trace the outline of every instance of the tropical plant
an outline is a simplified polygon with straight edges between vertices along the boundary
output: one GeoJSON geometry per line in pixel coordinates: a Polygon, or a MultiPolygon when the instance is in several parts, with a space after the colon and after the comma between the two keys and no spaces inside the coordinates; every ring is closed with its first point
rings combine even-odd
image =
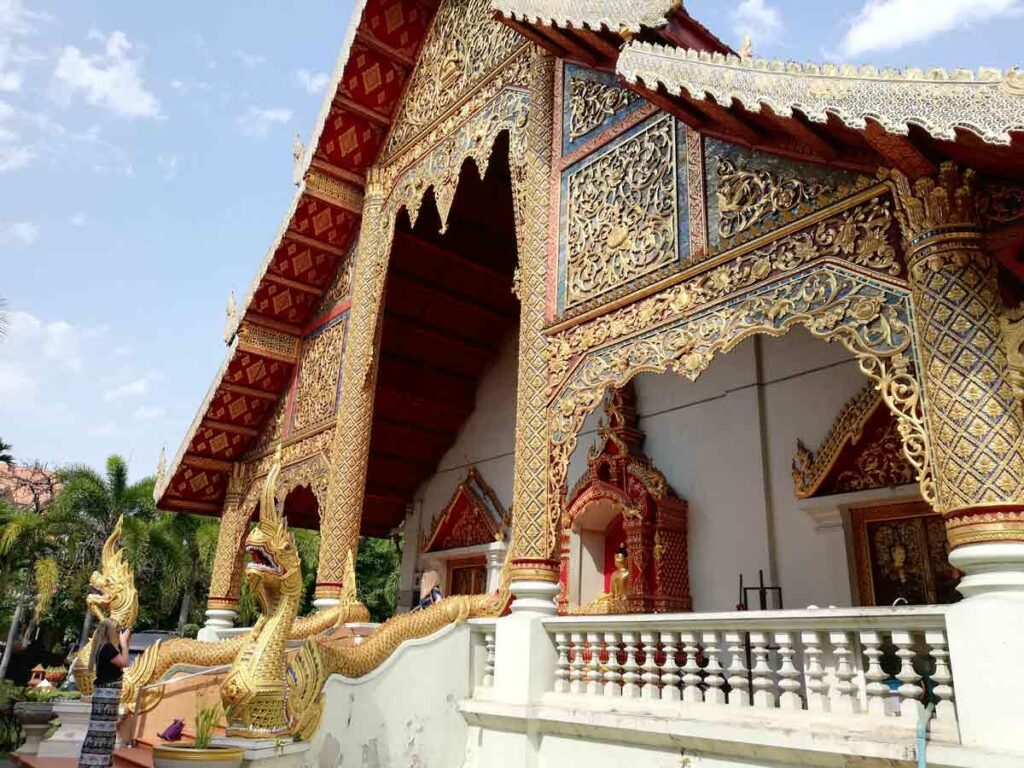
{"type": "Polygon", "coordinates": [[[220,719],[220,706],[208,706],[200,709],[196,716],[195,738],[192,747],[196,749],[205,749],[209,748],[215,728],[220,719]]]}
{"type": "Polygon", "coordinates": [[[0,463],[6,464],[9,468],[13,468],[14,464],[14,457],[11,444],[7,443],[0,438],[0,463]]]}
{"type": "Polygon", "coordinates": [[[398,586],[401,549],[401,539],[366,537],[361,537],[359,551],[356,561],[356,570],[359,599],[367,608],[373,621],[382,622],[394,614],[398,586]]]}

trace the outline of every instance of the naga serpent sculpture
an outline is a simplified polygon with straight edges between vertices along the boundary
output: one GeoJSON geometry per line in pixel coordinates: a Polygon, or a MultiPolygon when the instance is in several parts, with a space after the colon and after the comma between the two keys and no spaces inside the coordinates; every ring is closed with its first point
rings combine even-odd
{"type": "MultiPolygon", "coordinates": [[[[135,586],[133,572],[124,558],[124,553],[119,547],[122,535],[123,515],[118,520],[113,530],[102,547],[100,569],[92,572],[89,578],[89,590],[86,597],[87,609],[101,622],[108,618],[115,619],[122,628],[131,628],[135,623],[138,612],[138,593],[135,586]]],[[[87,643],[80,649],[72,663],[72,674],[82,696],[92,695],[95,675],[88,668],[94,642],[91,636],[87,643]]]]}

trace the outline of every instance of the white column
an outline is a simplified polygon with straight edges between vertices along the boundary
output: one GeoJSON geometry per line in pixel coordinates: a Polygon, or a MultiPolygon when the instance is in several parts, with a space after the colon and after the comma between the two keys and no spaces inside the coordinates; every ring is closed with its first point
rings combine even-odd
{"type": "Polygon", "coordinates": [[[495,638],[494,701],[523,705],[537,701],[543,693],[554,690],[557,653],[553,637],[549,636],[542,621],[556,613],[554,598],[558,591],[558,584],[541,581],[513,581],[509,587],[514,597],[510,615],[498,619],[495,626],[495,638]]]}
{"type": "Polygon", "coordinates": [[[495,541],[488,545],[485,553],[486,561],[486,592],[494,592],[500,588],[500,581],[501,571],[507,554],[508,544],[503,541],[495,541]]]}

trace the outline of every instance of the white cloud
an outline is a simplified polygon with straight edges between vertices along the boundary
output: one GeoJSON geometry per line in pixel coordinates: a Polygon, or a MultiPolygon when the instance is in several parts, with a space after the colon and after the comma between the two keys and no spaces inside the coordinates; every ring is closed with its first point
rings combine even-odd
{"type": "Polygon", "coordinates": [[[0,400],[16,402],[23,407],[34,400],[37,386],[36,380],[19,365],[5,360],[0,360],[0,400]]]}
{"type": "Polygon", "coordinates": [[[839,51],[846,56],[857,56],[873,51],[897,49],[906,45],[924,41],[942,33],[1003,17],[1020,15],[1024,10],[1024,0],[931,0],[927,3],[920,0],[868,0],[845,33],[839,51]]]}
{"type": "Polygon", "coordinates": [[[295,72],[295,81],[298,86],[310,94],[317,95],[322,93],[329,81],[329,77],[326,73],[320,72],[311,72],[305,69],[300,69],[295,72]]]}
{"type": "Polygon", "coordinates": [[[74,226],[79,227],[84,226],[87,222],[87,215],[82,212],[77,212],[69,217],[69,222],[74,226]]]}
{"type": "Polygon", "coordinates": [[[232,55],[239,60],[246,69],[255,69],[266,62],[266,58],[260,55],[247,52],[237,48],[232,51],[232,55]]]}
{"type": "Polygon", "coordinates": [[[42,23],[51,20],[47,14],[29,11],[25,9],[21,0],[0,0],[0,91],[8,92],[19,91],[24,81],[23,65],[41,59],[40,55],[28,45],[28,41],[42,23]]]}
{"type": "Polygon", "coordinates": [[[117,345],[112,351],[112,355],[115,357],[125,357],[129,355],[131,351],[129,347],[125,345],[117,345]]]}
{"type": "Polygon", "coordinates": [[[160,406],[139,406],[133,413],[133,419],[140,421],[157,421],[163,419],[166,415],[166,409],[160,406]]]}
{"type": "Polygon", "coordinates": [[[15,365],[19,361],[30,365],[34,361],[44,362],[50,369],[57,365],[73,371],[82,370],[84,360],[82,342],[102,336],[106,330],[102,328],[83,328],[61,320],[46,322],[28,312],[16,311],[10,313],[8,333],[4,346],[4,357],[15,365]]]}
{"type": "Polygon", "coordinates": [[[16,170],[27,166],[35,159],[36,154],[31,147],[24,145],[16,146],[0,146],[0,173],[16,170]]]}
{"type": "Polygon", "coordinates": [[[292,114],[291,110],[280,108],[272,108],[266,109],[253,107],[249,107],[245,113],[236,119],[236,127],[242,135],[251,137],[260,138],[266,136],[274,125],[282,125],[287,123],[291,120],[292,114]]]}
{"type": "Polygon", "coordinates": [[[160,106],[156,97],[146,89],[140,73],[143,58],[133,56],[134,47],[123,32],[115,31],[106,36],[94,29],[88,37],[102,43],[104,52],[86,55],[76,46],[66,46],[60,54],[54,74],[58,94],[67,104],[73,94],[79,93],[89,103],[109,110],[118,115],[130,118],[160,116],[160,106]]]}
{"type": "Polygon", "coordinates": [[[162,154],[157,156],[157,162],[163,173],[164,181],[169,182],[174,180],[177,176],[180,159],[180,156],[176,154],[162,154]]]}
{"type": "Polygon", "coordinates": [[[119,432],[119,427],[114,421],[108,421],[92,425],[87,429],[87,435],[91,438],[107,438],[116,436],[119,432]]]}
{"type": "Polygon", "coordinates": [[[779,10],[763,0],[743,0],[731,13],[734,31],[741,38],[749,34],[754,47],[775,39],[782,30],[783,24],[779,10]]]}
{"type": "Polygon", "coordinates": [[[39,232],[38,228],[34,223],[27,221],[20,221],[0,224],[0,244],[17,243],[23,245],[30,245],[36,242],[39,236],[39,232]]]}
{"type": "Polygon", "coordinates": [[[103,395],[104,402],[113,402],[121,400],[128,397],[140,397],[149,393],[150,389],[150,377],[144,376],[123,383],[106,390],[103,395]]]}

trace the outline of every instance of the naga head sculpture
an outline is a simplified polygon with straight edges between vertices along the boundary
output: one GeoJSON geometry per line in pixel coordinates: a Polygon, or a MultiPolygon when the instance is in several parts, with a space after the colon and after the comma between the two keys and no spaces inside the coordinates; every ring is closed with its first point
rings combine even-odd
{"type": "Polygon", "coordinates": [[[277,480],[281,470],[281,450],[278,446],[261,495],[258,524],[247,537],[244,546],[247,556],[244,574],[264,616],[272,614],[281,598],[299,594],[302,588],[301,564],[293,537],[288,530],[287,524],[277,507],[276,498],[277,480]]]}
{"type": "Polygon", "coordinates": [[[115,619],[122,628],[131,628],[135,623],[138,612],[138,593],[135,586],[133,572],[126,560],[120,546],[123,524],[122,516],[102,547],[100,568],[92,573],[89,578],[89,591],[86,598],[87,606],[99,622],[109,617],[115,619]]]}

